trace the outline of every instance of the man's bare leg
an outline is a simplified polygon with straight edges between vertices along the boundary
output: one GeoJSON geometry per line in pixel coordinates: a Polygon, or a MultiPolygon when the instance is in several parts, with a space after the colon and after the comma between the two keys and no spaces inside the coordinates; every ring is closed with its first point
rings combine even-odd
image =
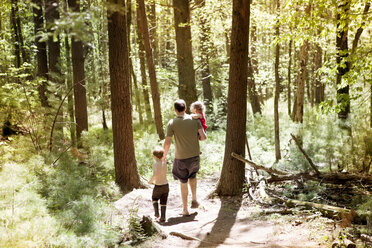
{"type": "Polygon", "coordinates": [[[192,195],[192,201],[197,201],[196,193],[197,189],[197,182],[196,178],[189,178],[189,182],[188,180],[189,183],[192,195]]]}
{"type": "Polygon", "coordinates": [[[185,215],[189,215],[187,204],[188,192],[188,184],[186,183],[180,183],[181,193],[183,206],[183,210],[182,214],[185,215]]]}

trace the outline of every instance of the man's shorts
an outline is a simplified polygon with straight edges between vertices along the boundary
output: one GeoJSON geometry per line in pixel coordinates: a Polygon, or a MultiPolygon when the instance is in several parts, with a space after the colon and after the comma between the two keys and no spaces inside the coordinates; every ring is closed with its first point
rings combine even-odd
{"type": "Polygon", "coordinates": [[[179,180],[183,183],[187,183],[189,178],[195,178],[198,171],[200,167],[200,158],[201,157],[197,156],[195,157],[184,159],[174,159],[172,172],[174,179],[179,180]]]}

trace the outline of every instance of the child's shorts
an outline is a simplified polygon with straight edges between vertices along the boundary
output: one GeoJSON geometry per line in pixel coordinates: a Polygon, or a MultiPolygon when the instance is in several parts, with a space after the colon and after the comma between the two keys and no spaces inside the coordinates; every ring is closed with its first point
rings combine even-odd
{"type": "Polygon", "coordinates": [[[157,201],[160,200],[160,204],[162,205],[166,205],[169,192],[169,184],[164,184],[166,185],[155,185],[154,190],[153,188],[152,199],[153,201],[157,201]]]}

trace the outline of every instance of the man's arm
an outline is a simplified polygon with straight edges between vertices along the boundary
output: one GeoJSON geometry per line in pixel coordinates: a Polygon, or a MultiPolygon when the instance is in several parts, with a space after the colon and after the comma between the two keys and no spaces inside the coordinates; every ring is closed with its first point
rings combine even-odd
{"type": "Polygon", "coordinates": [[[164,151],[163,159],[164,163],[166,161],[166,157],[170,147],[172,139],[173,138],[169,136],[168,135],[165,139],[163,147],[164,151]]]}
{"type": "Polygon", "coordinates": [[[198,129],[199,136],[199,140],[202,141],[207,139],[206,133],[205,133],[204,129],[198,129]]]}

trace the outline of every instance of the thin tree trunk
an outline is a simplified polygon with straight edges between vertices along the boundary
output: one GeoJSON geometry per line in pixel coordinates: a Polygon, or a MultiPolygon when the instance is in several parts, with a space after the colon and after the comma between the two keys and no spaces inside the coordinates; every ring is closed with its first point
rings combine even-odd
{"type": "MultiPolygon", "coordinates": [[[[61,74],[59,60],[60,62],[60,40],[59,35],[54,36],[52,29],[54,26],[56,21],[60,18],[59,11],[59,0],[45,0],[45,14],[46,24],[48,35],[48,67],[49,65],[48,74],[48,79],[53,83],[55,88],[57,88],[56,92],[53,92],[58,100],[62,102],[62,94],[64,86],[65,86],[61,74]]],[[[59,114],[56,123],[55,127],[58,141],[61,142],[63,141],[63,105],[58,112],[59,114]]],[[[51,143],[58,145],[55,141],[51,143]]],[[[52,147],[49,148],[52,149],[52,147]]]]}
{"type": "Polygon", "coordinates": [[[157,65],[158,63],[158,39],[157,32],[156,9],[155,0],[151,0],[148,4],[149,14],[148,13],[149,21],[149,35],[151,43],[152,51],[153,49],[153,54],[154,64],[157,65]]]}
{"type": "MultiPolygon", "coordinates": [[[[274,108],[274,113],[275,135],[275,153],[276,161],[280,160],[281,158],[280,146],[279,127],[279,109],[280,87],[279,66],[280,47],[278,42],[276,45],[275,60],[275,87],[274,108]]],[[[276,37],[278,41],[280,37],[279,22],[280,21],[278,21],[276,25],[276,37]]],[[[280,2],[281,1],[277,0],[277,10],[278,18],[279,20],[280,10],[280,2]]]]}
{"type": "Polygon", "coordinates": [[[306,64],[307,66],[308,54],[308,45],[309,45],[307,40],[306,39],[300,49],[299,60],[299,72],[297,78],[297,89],[295,101],[296,105],[294,108],[293,112],[294,116],[294,121],[302,123],[303,121],[304,96],[305,90],[305,84],[307,71],[306,64]]]}
{"type": "Polygon", "coordinates": [[[315,64],[315,104],[319,104],[324,101],[324,94],[325,86],[321,81],[321,76],[320,69],[322,66],[322,49],[319,44],[316,45],[315,64]]]}
{"type": "Polygon", "coordinates": [[[287,94],[288,111],[288,115],[291,116],[291,75],[292,57],[292,46],[293,40],[291,39],[289,43],[289,56],[288,71],[287,78],[288,76],[287,92],[288,96],[287,94]]]}
{"type": "Polygon", "coordinates": [[[247,97],[247,80],[248,58],[248,40],[249,32],[248,28],[250,15],[250,1],[242,0],[233,0],[232,34],[231,35],[231,52],[229,72],[228,107],[227,122],[224,161],[219,182],[215,193],[221,195],[239,195],[242,191],[243,185],[245,178],[245,168],[244,163],[236,159],[231,158],[232,151],[244,157],[245,151],[246,123],[247,97]]]}
{"type": "Polygon", "coordinates": [[[142,32],[146,53],[147,62],[149,73],[153,104],[154,112],[154,117],[157,131],[158,135],[161,140],[165,138],[162,122],[160,98],[156,76],[155,66],[154,64],[151,46],[149,38],[148,28],[146,15],[145,11],[145,7],[144,0],[137,0],[138,6],[138,11],[137,13],[140,17],[140,29],[142,32]]]}
{"type": "Polygon", "coordinates": [[[137,33],[138,39],[137,39],[140,64],[141,77],[142,85],[142,90],[144,99],[146,116],[147,122],[152,122],[152,117],[149,93],[148,89],[147,80],[146,70],[145,57],[145,51],[143,37],[141,31],[139,30],[141,25],[140,22],[140,16],[137,10],[137,33]]]}
{"type": "Polygon", "coordinates": [[[46,92],[47,94],[47,83],[48,77],[47,79],[48,70],[47,51],[45,42],[40,42],[41,37],[40,36],[44,31],[44,21],[42,5],[42,0],[33,0],[33,14],[34,26],[35,43],[37,50],[36,54],[37,62],[37,75],[41,80],[40,84],[38,87],[38,92],[41,104],[41,106],[46,107],[50,107],[47,97],[46,92]]]}
{"type": "MultiPolygon", "coordinates": [[[[336,61],[338,65],[337,72],[336,81],[336,85],[341,85],[343,76],[350,70],[350,65],[348,61],[348,21],[350,21],[346,19],[350,8],[349,4],[349,0],[343,0],[342,4],[338,5],[337,22],[337,33],[336,42],[337,54],[336,61]]],[[[350,106],[349,85],[347,85],[337,89],[337,103],[341,106],[341,110],[338,114],[338,119],[346,119],[350,111],[350,106]]]]}
{"type": "Polygon", "coordinates": [[[12,27],[14,38],[15,56],[15,64],[16,68],[20,68],[21,64],[21,63],[20,42],[19,37],[17,25],[16,16],[18,15],[17,12],[18,9],[16,0],[12,0],[11,3],[11,19],[12,27]]]}
{"type": "Polygon", "coordinates": [[[121,11],[116,7],[121,7],[121,10],[125,10],[125,2],[118,0],[109,0],[108,4],[113,6],[108,7],[108,27],[109,49],[109,57],[111,96],[112,124],[114,149],[115,180],[123,192],[126,192],[141,186],[135,156],[132,121],[132,109],[130,91],[130,74],[127,31],[125,11],[121,11]]]}
{"type": "Polygon", "coordinates": [[[372,85],[371,83],[370,92],[370,126],[372,129],[372,85]]]}
{"type": "Polygon", "coordinates": [[[179,85],[178,90],[179,98],[184,99],[188,107],[192,102],[197,101],[197,96],[195,78],[195,73],[193,61],[192,48],[192,41],[191,30],[190,15],[189,0],[173,0],[174,11],[175,27],[176,36],[177,52],[177,63],[178,69],[179,85]]]}
{"type": "Polygon", "coordinates": [[[257,40],[256,33],[257,27],[254,25],[251,30],[251,38],[252,42],[251,47],[251,54],[248,58],[248,90],[252,108],[252,110],[254,114],[258,113],[261,114],[261,108],[258,94],[256,88],[255,78],[255,74],[258,74],[258,64],[256,51],[256,47],[255,47],[257,40]]]}
{"type": "Polygon", "coordinates": [[[133,81],[134,91],[136,104],[136,108],[137,112],[139,115],[139,122],[142,126],[143,122],[143,118],[142,113],[141,102],[139,90],[137,80],[136,74],[135,74],[132,62],[130,57],[130,68],[133,81]]]}
{"type": "Polygon", "coordinates": [[[211,84],[211,78],[209,62],[210,53],[213,45],[211,42],[211,36],[210,38],[211,30],[207,18],[203,11],[205,11],[206,0],[199,0],[194,3],[199,6],[198,13],[198,19],[201,30],[200,35],[200,51],[201,69],[200,67],[201,72],[204,102],[206,103],[207,113],[212,113],[212,104],[213,98],[211,84]]]}
{"type": "MultiPolygon", "coordinates": [[[[70,122],[70,133],[71,143],[74,148],[76,145],[76,127],[74,109],[74,103],[73,94],[69,94],[67,99],[68,105],[68,110],[70,122]]],[[[67,72],[66,79],[67,89],[69,89],[73,87],[72,77],[71,60],[71,50],[68,37],[66,35],[65,40],[65,51],[67,72]]]]}
{"type": "MultiPolygon", "coordinates": [[[[88,122],[87,107],[85,73],[84,66],[85,62],[83,44],[81,40],[78,40],[78,37],[71,37],[72,59],[73,72],[74,92],[75,107],[76,127],[76,135],[79,148],[82,145],[80,140],[82,132],[88,130],[88,122]]],[[[74,12],[79,13],[80,11],[80,4],[75,0],[68,0],[69,6],[74,12]]]]}

